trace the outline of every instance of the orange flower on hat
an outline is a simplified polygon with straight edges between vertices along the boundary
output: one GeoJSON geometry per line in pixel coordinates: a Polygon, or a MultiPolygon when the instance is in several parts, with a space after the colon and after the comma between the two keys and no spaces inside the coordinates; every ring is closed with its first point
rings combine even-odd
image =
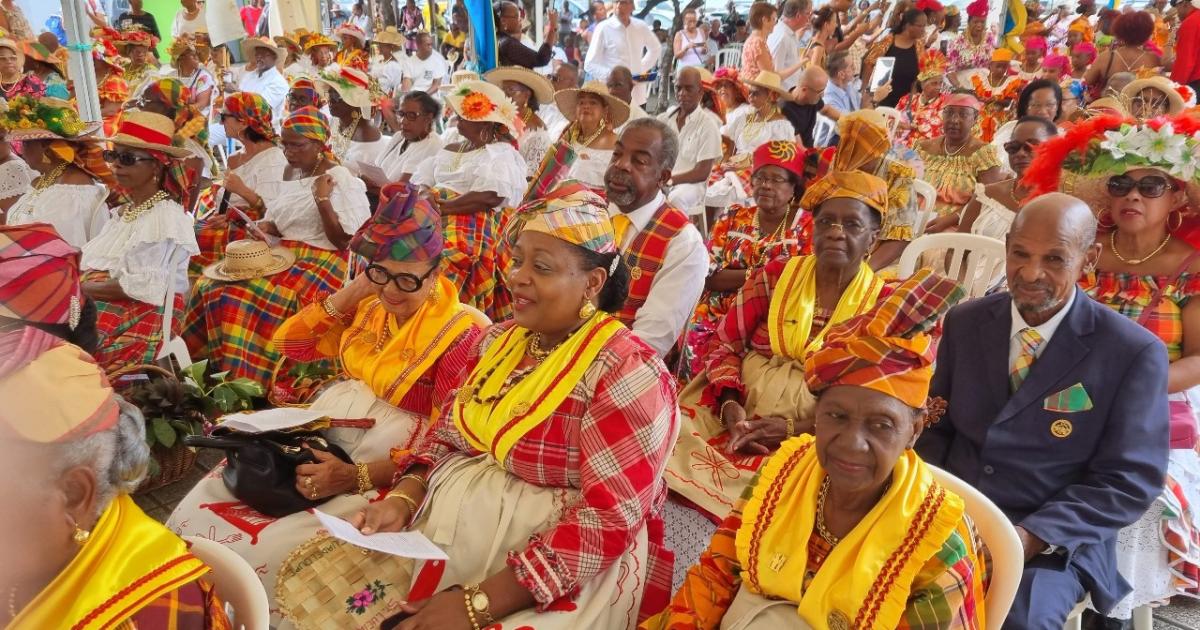
{"type": "Polygon", "coordinates": [[[468,95],[462,100],[461,113],[463,117],[469,120],[478,120],[483,118],[498,108],[485,94],[479,92],[475,92],[468,95]]]}

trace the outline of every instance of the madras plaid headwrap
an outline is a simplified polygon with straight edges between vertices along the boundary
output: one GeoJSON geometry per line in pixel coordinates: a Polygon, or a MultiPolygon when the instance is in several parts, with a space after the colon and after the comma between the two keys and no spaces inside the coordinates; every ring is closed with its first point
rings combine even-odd
{"type": "Polygon", "coordinates": [[[326,117],[318,108],[311,106],[303,106],[294,111],[283,121],[282,130],[295,132],[306,138],[322,143],[325,157],[336,164],[338,161],[331,151],[328,141],[331,134],[330,126],[326,117]]]}
{"type": "Polygon", "coordinates": [[[832,166],[833,171],[852,171],[861,169],[866,163],[883,158],[891,147],[891,141],[888,131],[885,117],[876,110],[859,110],[843,116],[838,120],[838,133],[840,138],[832,166]]]}
{"type": "MultiPolygon", "coordinates": [[[[162,78],[150,83],[142,92],[142,99],[154,99],[166,105],[168,109],[174,113],[173,118],[176,128],[176,139],[194,138],[203,146],[207,145],[208,135],[207,118],[193,105],[189,101],[192,92],[176,78],[162,78]]],[[[176,147],[182,143],[176,141],[176,147]]]]}
{"type": "Polygon", "coordinates": [[[955,282],[923,268],[898,286],[890,296],[876,305],[871,311],[831,327],[821,348],[809,354],[804,363],[805,379],[811,391],[817,393],[836,385],[855,385],[872,389],[894,397],[914,408],[925,408],[935,355],[935,337],[928,333],[947,310],[965,294],[955,282]]]}
{"type": "Polygon", "coordinates": [[[444,246],[443,231],[439,212],[428,199],[421,197],[415,187],[402,183],[388,186],[381,193],[382,201],[374,216],[357,231],[350,243],[350,250],[373,262],[384,259],[396,261],[435,261],[441,254],[444,246]]]}
{"type": "Polygon", "coordinates": [[[77,318],[82,302],[79,267],[80,252],[61,239],[52,226],[38,223],[32,224],[0,227],[0,317],[47,324],[69,324],[73,313],[77,318]]]}
{"type": "Polygon", "coordinates": [[[272,124],[272,110],[270,105],[260,94],[249,92],[237,92],[226,97],[224,103],[224,112],[234,117],[262,136],[273,142],[277,141],[277,135],[272,124]]]}
{"type": "Polygon", "coordinates": [[[298,77],[293,80],[289,86],[289,92],[297,92],[302,93],[307,96],[307,100],[318,104],[322,102],[321,93],[316,84],[311,78],[305,77],[298,77]]]}
{"type": "Polygon", "coordinates": [[[756,172],[764,166],[772,165],[785,169],[803,180],[804,174],[804,160],[805,154],[801,148],[794,142],[786,140],[777,140],[764,143],[753,152],[752,165],[752,171],[756,172]]]}
{"type": "Polygon", "coordinates": [[[608,217],[605,201],[581,182],[574,180],[564,180],[544,197],[526,204],[517,209],[516,215],[506,234],[509,244],[513,243],[522,231],[531,231],[544,233],[597,253],[605,254],[617,251],[614,228],[608,217]]]}
{"type": "Polygon", "coordinates": [[[827,200],[835,198],[851,198],[862,202],[874,209],[882,216],[887,214],[888,189],[886,182],[878,177],[859,171],[845,171],[833,170],[809,186],[801,200],[801,206],[804,210],[812,212],[827,200]]]}
{"type": "Polygon", "coordinates": [[[65,140],[55,139],[49,141],[48,147],[51,153],[98,179],[111,190],[118,185],[111,169],[103,158],[103,146],[96,142],[74,142],[65,140]]]}

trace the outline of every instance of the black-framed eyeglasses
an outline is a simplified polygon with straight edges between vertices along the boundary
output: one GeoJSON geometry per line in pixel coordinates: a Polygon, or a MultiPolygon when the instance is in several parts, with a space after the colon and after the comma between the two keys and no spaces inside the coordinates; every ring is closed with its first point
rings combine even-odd
{"type": "Polygon", "coordinates": [[[1032,154],[1035,148],[1040,145],[1040,141],[1022,141],[1012,140],[1004,144],[1003,147],[1006,153],[1010,155],[1015,155],[1023,149],[1032,154]]]}
{"type": "Polygon", "coordinates": [[[409,121],[415,121],[427,115],[427,113],[423,111],[419,112],[407,112],[397,108],[393,111],[398,118],[409,121]]]}
{"type": "Polygon", "coordinates": [[[365,273],[369,281],[377,285],[385,285],[391,282],[398,289],[403,292],[412,293],[420,289],[426,279],[439,267],[435,264],[426,273],[420,276],[404,272],[393,274],[383,267],[377,264],[371,264],[366,268],[365,273]]]}
{"type": "Polygon", "coordinates": [[[155,157],[141,156],[126,152],[120,152],[113,150],[106,150],[101,154],[104,161],[108,163],[119,163],[120,165],[128,167],[133,166],[140,161],[155,161],[155,157]]]}
{"type": "Polygon", "coordinates": [[[1109,178],[1106,185],[1107,191],[1111,196],[1119,198],[1127,196],[1135,187],[1141,196],[1147,198],[1157,198],[1162,196],[1170,189],[1174,189],[1174,184],[1166,177],[1155,175],[1150,175],[1137,180],[1128,175],[1117,175],[1109,178]]]}

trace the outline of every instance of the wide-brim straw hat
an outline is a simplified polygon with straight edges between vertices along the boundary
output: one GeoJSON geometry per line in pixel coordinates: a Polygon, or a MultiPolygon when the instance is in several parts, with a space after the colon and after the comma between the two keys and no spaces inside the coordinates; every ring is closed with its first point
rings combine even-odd
{"type": "Polygon", "coordinates": [[[555,95],[555,101],[559,110],[567,120],[574,122],[576,118],[576,110],[580,95],[585,93],[594,95],[603,99],[608,104],[608,122],[614,128],[622,125],[629,119],[630,111],[630,105],[610,93],[605,85],[597,81],[589,81],[580,88],[571,88],[559,91],[555,95]]]}
{"type": "Polygon", "coordinates": [[[394,26],[389,26],[375,34],[373,41],[378,44],[384,44],[403,48],[406,44],[406,40],[398,31],[394,26]]]}
{"type": "MultiPolygon", "coordinates": [[[[1178,92],[1177,85],[1165,76],[1155,76],[1135,80],[1126,85],[1121,92],[1122,99],[1129,103],[1144,89],[1150,88],[1164,93],[1169,107],[1167,114],[1172,116],[1183,112],[1187,106],[1183,96],[1178,92]]],[[[1127,108],[1132,109],[1128,104],[1127,108]]]]}
{"type": "Polygon", "coordinates": [[[452,73],[450,83],[439,86],[439,92],[443,97],[451,92],[459,86],[468,81],[477,81],[481,80],[478,73],[470,70],[459,70],[452,73]]]}
{"type": "Polygon", "coordinates": [[[295,255],[289,248],[283,247],[272,248],[262,241],[245,239],[230,242],[226,247],[224,259],[205,267],[202,272],[204,276],[217,281],[241,281],[274,275],[291,268],[295,261],[295,255]]]}
{"type": "Polygon", "coordinates": [[[466,81],[454,88],[445,98],[447,103],[460,119],[475,122],[494,122],[505,126],[511,130],[515,128],[518,114],[515,104],[500,88],[490,83],[477,81],[466,81]]]}
{"type": "Polygon", "coordinates": [[[176,130],[174,122],[169,118],[160,114],[139,110],[129,110],[122,113],[116,132],[106,140],[112,144],[162,152],[176,158],[185,158],[191,155],[188,149],[171,145],[176,130]]]}
{"type": "Polygon", "coordinates": [[[309,37],[304,43],[304,52],[307,53],[314,48],[322,46],[334,47],[335,51],[338,47],[338,43],[321,33],[317,33],[309,37]]]}
{"type": "Polygon", "coordinates": [[[503,81],[514,81],[530,89],[540,105],[554,101],[555,92],[552,84],[543,76],[526,68],[517,66],[507,66],[491,70],[484,75],[485,80],[503,89],[503,81]]]}
{"type": "Polygon", "coordinates": [[[371,108],[370,77],[366,73],[354,68],[342,67],[335,72],[323,72],[317,77],[317,81],[332,90],[336,91],[342,100],[353,107],[366,108],[371,108]]]}
{"type": "Polygon", "coordinates": [[[789,95],[788,91],[783,85],[779,75],[773,72],[764,70],[759,72],[757,76],[751,79],[744,79],[744,83],[748,85],[767,89],[785,97],[789,95]]]}
{"type": "Polygon", "coordinates": [[[252,62],[254,59],[254,51],[259,48],[263,48],[272,51],[276,57],[276,68],[281,71],[286,57],[286,51],[282,49],[267,37],[257,37],[253,38],[247,38],[242,41],[241,48],[244,58],[252,62]]]}
{"type": "Polygon", "coordinates": [[[31,40],[23,43],[23,53],[25,58],[53,66],[60,76],[67,77],[67,61],[65,57],[61,57],[52,52],[45,46],[39,42],[31,40]]]}
{"type": "Polygon", "coordinates": [[[22,44],[15,40],[7,37],[0,38],[0,48],[7,48],[13,51],[17,58],[17,68],[22,69],[25,62],[25,56],[22,44]]]}
{"type": "Polygon", "coordinates": [[[335,34],[339,37],[346,35],[350,35],[359,41],[360,45],[365,46],[367,41],[366,33],[357,27],[346,22],[335,30],[335,34]]]}
{"type": "Polygon", "coordinates": [[[93,135],[102,127],[102,122],[88,122],[80,121],[73,105],[68,101],[51,97],[41,97],[36,99],[39,105],[49,108],[48,112],[59,120],[59,126],[78,127],[78,132],[70,136],[65,136],[47,128],[47,121],[32,119],[27,120],[32,126],[28,128],[15,127],[7,131],[7,140],[14,141],[45,140],[63,140],[74,142],[99,141],[104,139],[93,135]]]}

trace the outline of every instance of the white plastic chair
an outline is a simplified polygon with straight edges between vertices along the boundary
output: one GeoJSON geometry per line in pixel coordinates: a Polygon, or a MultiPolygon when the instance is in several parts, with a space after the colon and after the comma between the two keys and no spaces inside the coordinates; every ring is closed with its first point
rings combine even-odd
{"type": "Polygon", "coordinates": [[[185,539],[190,545],[190,552],[212,569],[211,578],[217,594],[226,605],[232,627],[247,630],[269,630],[270,614],[268,597],[261,581],[251,566],[234,551],[214,541],[189,535],[185,539]]]}
{"type": "Polygon", "coordinates": [[[940,263],[933,269],[961,283],[966,290],[968,299],[982,296],[1004,270],[1005,258],[1005,244],[1001,241],[980,235],[956,233],[928,234],[917,238],[906,247],[898,262],[898,276],[905,279],[914,273],[923,253],[933,251],[938,258],[947,249],[950,259],[947,268],[940,269],[940,263]]]}
{"type": "Polygon", "coordinates": [[[740,68],[742,55],[742,44],[732,44],[717,51],[715,68],[720,68],[725,67],[740,68]]]}
{"type": "Polygon", "coordinates": [[[966,512],[971,518],[992,559],[991,581],[985,597],[986,630],[999,630],[1006,618],[1019,586],[1023,573],[1023,548],[1015,529],[1003,512],[989,499],[975,488],[950,473],[930,464],[931,472],[940,484],[963,499],[966,512]]]}
{"type": "Polygon", "coordinates": [[[176,292],[174,271],[188,260],[189,256],[187,252],[177,248],[172,253],[166,262],[169,277],[163,305],[163,327],[161,333],[161,347],[155,359],[161,360],[169,356],[175,358],[180,369],[185,368],[192,364],[189,350],[181,337],[171,335],[174,313],[173,305],[176,292]]]}
{"type": "MultiPolygon", "coordinates": [[[[1132,611],[1132,624],[1133,630],[1153,630],[1154,625],[1153,620],[1153,609],[1149,606],[1139,606],[1132,611]]],[[[1082,630],[1082,618],[1083,614],[1090,606],[1090,596],[1088,596],[1075,607],[1068,617],[1064,626],[1064,630],[1082,630]]]]}
{"type": "Polygon", "coordinates": [[[932,218],[935,210],[937,194],[936,189],[930,184],[924,180],[914,179],[912,183],[912,191],[917,197],[917,208],[918,214],[916,223],[914,226],[914,238],[923,235],[925,230],[926,225],[932,218]]]}

